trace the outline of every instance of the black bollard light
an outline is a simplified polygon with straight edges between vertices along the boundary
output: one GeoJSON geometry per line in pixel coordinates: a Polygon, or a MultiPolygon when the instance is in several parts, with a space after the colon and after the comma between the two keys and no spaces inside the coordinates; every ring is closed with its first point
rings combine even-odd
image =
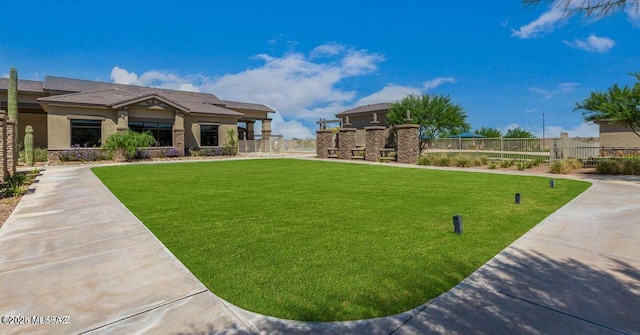
{"type": "Polygon", "coordinates": [[[453,215],[454,232],[458,234],[461,234],[463,231],[462,219],[460,215],[455,215],[454,217],[453,215]]]}
{"type": "Polygon", "coordinates": [[[550,182],[550,187],[553,188],[555,187],[555,180],[551,179],[550,182]]]}
{"type": "Polygon", "coordinates": [[[521,196],[520,193],[516,193],[515,196],[515,204],[518,204],[519,205],[521,200],[521,196]]]}

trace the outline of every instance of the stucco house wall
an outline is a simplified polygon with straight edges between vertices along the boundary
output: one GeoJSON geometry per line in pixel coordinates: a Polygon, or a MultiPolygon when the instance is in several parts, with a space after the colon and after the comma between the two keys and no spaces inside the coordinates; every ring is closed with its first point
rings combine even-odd
{"type": "Polygon", "coordinates": [[[640,137],[633,132],[629,127],[619,124],[604,121],[602,122],[598,122],[600,129],[600,145],[606,147],[640,147],[640,137]]]}
{"type": "Polygon", "coordinates": [[[200,141],[200,125],[218,125],[218,146],[224,146],[227,137],[227,133],[230,129],[234,130],[235,138],[237,142],[238,136],[237,118],[228,117],[197,115],[187,115],[184,120],[185,124],[185,147],[202,147],[200,141]]]}
{"type": "Polygon", "coordinates": [[[68,148],[74,143],[71,143],[71,120],[76,119],[101,120],[101,141],[104,142],[109,135],[117,132],[117,121],[116,112],[112,110],[62,106],[49,106],[48,111],[47,123],[48,135],[48,150],[63,150],[68,148]]]}

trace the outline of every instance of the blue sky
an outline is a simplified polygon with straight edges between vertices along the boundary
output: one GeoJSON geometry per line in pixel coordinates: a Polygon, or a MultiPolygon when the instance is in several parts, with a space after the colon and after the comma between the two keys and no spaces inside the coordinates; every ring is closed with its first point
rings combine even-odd
{"type": "Polygon", "coordinates": [[[564,16],[562,10],[546,4],[530,9],[524,8],[519,0],[450,2],[446,1],[248,1],[244,0],[224,1],[16,1],[3,3],[3,18],[0,22],[0,75],[6,76],[11,66],[16,66],[21,79],[41,80],[48,75],[210,92],[223,99],[263,103],[278,111],[273,120],[274,132],[290,137],[306,137],[315,135],[315,121],[363,104],[397,100],[410,93],[444,94],[463,107],[473,128],[492,127],[504,129],[520,126],[541,136],[544,112],[546,136],[558,136],[560,131],[569,131],[570,136],[597,136],[598,126],[584,124],[580,112],[572,112],[575,102],[585,99],[593,91],[603,91],[613,84],[632,84],[635,80],[627,73],[640,71],[640,12],[623,12],[595,21],[576,16],[564,16]]]}

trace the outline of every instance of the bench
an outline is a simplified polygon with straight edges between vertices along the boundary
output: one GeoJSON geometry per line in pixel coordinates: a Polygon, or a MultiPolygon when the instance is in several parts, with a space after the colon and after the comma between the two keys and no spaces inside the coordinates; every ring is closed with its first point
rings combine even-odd
{"type": "Polygon", "coordinates": [[[328,148],[328,158],[339,158],[338,152],[338,148],[328,148]]]}
{"type": "Polygon", "coordinates": [[[396,149],[390,148],[383,148],[381,149],[380,150],[380,160],[383,161],[395,161],[396,159],[396,155],[390,156],[389,157],[389,153],[396,153],[396,149]]]}
{"type": "Polygon", "coordinates": [[[351,154],[351,159],[365,159],[365,148],[363,147],[355,147],[357,148],[352,148],[351,150],[352,156],[351,154]]]}

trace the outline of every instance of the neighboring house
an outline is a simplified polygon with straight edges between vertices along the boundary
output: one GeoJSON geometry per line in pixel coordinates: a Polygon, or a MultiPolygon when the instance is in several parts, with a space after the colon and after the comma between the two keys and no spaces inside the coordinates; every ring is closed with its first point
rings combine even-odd
{"type": "MultiPolygon", "coordinates": [[[[365,146],[366,142],[366,136],[365,127],[374,126],[381,126],[388,127],[386,120],[386,115],[391,107],[392,103],[379,103],[375,104],[365,105],[336,114],[335,116],[341,120],[342,124],[346,123],[348,118],[349,127],[356,128],[356,146],[365,146]],[[378,123],[373,123],[374,118],[375,113],[378,123]]],[[[385,138],[389,135],[385,134],[385,138]]]]}
{"type": "MultiPolygon", "coordinates": [[[[271,134],[271,120],[268,114],[276,112],[265,105],[221,100],[212,94],[192,92],[47,76],[44,81],[18,80],[19,139],[24,138],[24,127],[30,124],[34,130],[34,145],[54,152],[78,145],[82,147],[99,147],[109,135],[129,129],[136,131],[151,131],[159,147],[174,147],[180,151],[189,147],[200,148],[224,146],[228,131],[233,129],[237,139],[254,139],[254,122],[262,120],[262,138],[268,138],[271,134]],[[244,123],[247,127],[239,127],[238,122],[244,123]]],[[[2,78],[0,82],[0,109],[6,110],[8,79],[2,78]]]]}
{"type": "Polygon", "coordinates": [[[606,147],[629,147],[640,148],[640,137],[633,132],[630,127],[616,123],[612,123],[609,121],[599,121],[595,122],[599,125],[599,141],[601,146],[606,147]]]}

